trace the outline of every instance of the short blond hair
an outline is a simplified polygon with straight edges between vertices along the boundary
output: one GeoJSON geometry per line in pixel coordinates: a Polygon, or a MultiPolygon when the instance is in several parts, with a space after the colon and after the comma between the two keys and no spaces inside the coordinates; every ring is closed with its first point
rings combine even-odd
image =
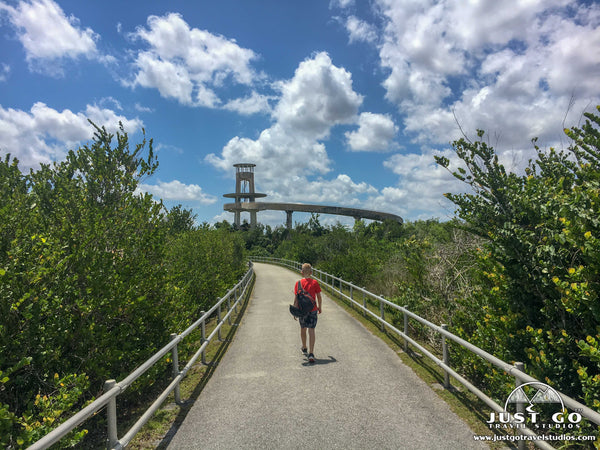
{"type": "Polygon", "coordinates": [[[302,275],[306,277],[312,274],[312,268],[311,264],[307,263],[304,263],[302,266],[301,271],[302,275]]]}

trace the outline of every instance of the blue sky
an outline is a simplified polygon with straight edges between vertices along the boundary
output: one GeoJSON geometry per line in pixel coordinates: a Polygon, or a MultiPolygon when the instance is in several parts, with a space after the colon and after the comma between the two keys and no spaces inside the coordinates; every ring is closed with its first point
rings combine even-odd
{"type": "MultiPolygon", "coordinates": [[[[0,156],[10,153],[20,160],[23,171],[63,158],[66,151],[87,143],[93,134],[87,118],[114,131],[121,120],[134,143],[142,140],[141,128],[154,143],[161,166],[140,187],[171,207],[179,203],[196,213],[198,222],[233,221],[232,213],[223,212],[223,194],[234,191],[234,162],[256,163],[256,190],[269,194],[266,200],[346,206],[396,213],[408,220],[452,217],[455,209],[441,194],[464,189],[445,171],[436,166],[432,156],[442,154],[458,165],[448,143],[461,136],[460,128],[472,138],[478,128],[486,130],[505,164],[518,172],[534,154],[530,138],[537,137],[542,148],[568,145],[560,130],[579,123],[583,112],[600,103],[600,3],[587,1],[549,0],[413,1],[409,0],[201,1],[150,1],[0,0],[0,156]]],[[[274,226],[285,222],[284,212],[261,212],[258,221],[274,226]]],[[[322,223],[351,223],[351,219],[323,216],[322,223]]]]}

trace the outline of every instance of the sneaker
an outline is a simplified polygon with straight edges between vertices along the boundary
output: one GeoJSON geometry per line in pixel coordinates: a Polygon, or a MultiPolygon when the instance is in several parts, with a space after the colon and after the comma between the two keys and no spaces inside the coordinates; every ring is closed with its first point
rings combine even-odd
{"type": "Polygon", "coordinates": [[[308,359],[309,363],[313,363],[315,362],[315,358],[313,353],[311,353],[308,355],[308,359]]]}
{"type": "Polygon", "coordinates": [[[301,350],[304,355],[306,356],[307,354],[307,348],[302,348],[301,350]]]}

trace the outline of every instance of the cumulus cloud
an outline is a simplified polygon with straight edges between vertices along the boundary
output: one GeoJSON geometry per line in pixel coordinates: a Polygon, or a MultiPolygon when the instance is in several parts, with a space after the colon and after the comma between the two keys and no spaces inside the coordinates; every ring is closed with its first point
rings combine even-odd
{"type": "MultiPolygon", "coordinates": [[[[455,171],[460,167],[465,168],[464,162],[460,160],[454,151],[448,148],[440,149],[423,146],[420,152],[400,153],[392,155],[384,161],[383,166],[398,176],[398,181],[395,185],[382,188],[377,194],[370,197],[368,203],[374,210],[387,211],[401,215],[406,220],[415,220],[436,217],[443,220],[449,219],[454,216],[456,206],[442,195],[448,193],[470,192],[470,188],[455,178],[449,171],[455,171]],[[449,170],[438,165],[435,161],[436,156],[446,157],[449,162],[449,170]]],[[[508,170],[519,171],[528,164],[528,154],[521,150],[510,149],[498,152],[499,160],[508,170]]]]}
{"type": "Polygon", "coordinates": [[[507,147],[523,146],[533,137],[540,137],[540,141],[552,146],[559,138],[563,119],[570,105],[576,121],[587,105],[600,103],[597,87],[600,83],[600,54],[596,50],[600,44],[600,6],[596,3],[586,4],[568,0],[498,2],[490,0],[466,3],[455,0],[416,2],[406,0],[377,0],[386,22],[382,44],[379,49],[381,65],[388,73],[383,83],[387,99],[397,105],[400,113],[404,115],[405,130],[412,133],[416,142],[434,144],[445,143],[459,136],[457,118],[464,130],[473,131],[478,127],[502,135],[501,144],[507,147]]]}
{"type": "Polygon", "coordinates": [[[363,42],[373,43],[378,40],[378,36],[377,31],[375,27],[360,19],[355,16],[350,16],[346,19],[345,26],[347,31],[349,35],[349,43],[364,41],[363,42]]]}
{"type": "Polygon", "coordinates": [[[25,50],[27,60],[33,68],[41,71],[62,73],[60,66],[60,60],[84,56],[90,58],[95,58],[99,56],[96,46],[98,35],[89,28],[81,28],[78,19],[73,16],[67,16],[58,4],[51,0],[31,0],[29,1],[20,1],[15,8],[0,2],[0,9],[7,13],[10,21],[17,31],[17,35],[25,50]],[[51,60],[57,64],[49,65],[41,62],[51,60]]]}
{"type": "Polygon", "coordinates": [[[390,116],[365,112],[360,115],[358,123],[360,128],[355,131],[345,133],[348,143],[349,148],[353,151],[389,151],[398,147],[398,144],[393,141],[398,131],[398,128],[390,116]]]}
{"type": "MultiPolygon", "coordinates": [[[[214,108],[221,106],[223,102],[216,92],[227,83],[244,86],[250,86],[260,78],[250,64],[258,57],[252,50],[241,47],[234,40],[202,30],[190,27],[180,14],[171,13],[164,16],[150,16],[147,20],[147,27],[138,27],[132,37],[146,43],[150,49],[138,52],[135,61],[136,74],[130,85],[157,89],[163,97],[174,99],[184,105],[214,108]]],[[[253,94],[248,101],[229,102],[229,109],[237,108],[245,112],[263,110],[264,103],[258,108],[257,96],[253,94]]]]}
{"type": "Polygon", "coordinates": [[[251,115],[257,113],[269,113],[271,109],[269,102],[271,97],[259,94],[257,92],[253,91],[250,96],[243,98],[235,99],[228,102],[224,105],[224,109],[231,110],[243,115],[251,115]]]}
{"type": "Polygon", "coordinates": [[[145,184],[141,184],[138,186],[138,190],[144,191],[164,200],[175,201],[181,201],[198,205],[207,205],[214,204],[217,200],[214,196],[204,193],[201,187],[195,184],[187,185],[177,180],[167,182],[159,181],[156,185],[145,184]]]}
{"type": "Polygon", "coordinates": [[[230,140],[219,155],[211,154],[205,158],[209,163],[224,171],[232,172],[232,165],[241,162],[257,163],[256,178],[260,185],[257,189],[267,193],[271,200],[306,202],[356,202],[357,197],[375,194],[376,190],[367,183],[356,183],[343,173],[330,181],[322,177],[331,171],[331,163],[323,141],[329,137],[331,129],[336,125],[353,123],[363,99],[353,90],[351,74],[344,69],[334,65],[328,54],[323,52],[301,62],[291,79],[277,83],[277,88],[281,94],[280,98],[272,113],[274,122],[272,126],[262,131],[256,140],[237,136],[230,140]]]}
{"type": "Polygon", "coordinates": [[[450,162],[450,166],[453,170],[462,165],[454,152],[448,149],[442,151],[429,148],[425,148],[421,153],[394,154],[384,162],[384,167],[400,177],[397,185],[383,188],[380,192],[369,199],[369,203],[376,210],[393,212],[400,215],[406,220],[424,219],[434,217],[445,219],[452,217],[454,210],[454,205],[443,197],[443,193],[463,191],[465,187],[452,176],[448,171],[435,163],[434,156],[445,156],[450,162]]]}
{"type": "MultiPolygon", "coordinates": [[[[563,127],[577,123],[586,109],[600,103],[600,52],[600,7],[598,3],[572,0],[494,1],[463,2],[456,0],[375,0],[373,9],[380,13],[381,26],[378,30],[349,14],[344,22],[350,42],[364,41],[376,45],[384,75],[382,84],[388,101],[397,106],[404,134],[416,145],[410,152],[392,155],[383,164],[384,169],[392,171],[399,179],[395,185],[382,188],[365,202],[370,208],[397,213],[408,219],[453,216],[454,206],[441,195],[445,192],[459,192],[466,187],[435,163],[434,155],[444,155],[456,168],[460,163],[453,151],[434,149],[466,134],[473,139],[476,129],[487,130],[486,138],[496,149],[503,164],[510,170],[520,172],[534,154],[530,139],[537,136],[542,147],[564,145],[563,127]]],[[[383,149],[399,131],[393,122],[386,122],[378,115],[363,113],[358,120],[359,129],[345,133],[350,151],[383,149]]]]}
{"type": "Polygon", "coordinates": [[[32,107],[29,112],[10,108],[5,109],[0,105],[0,153],[4,154],[9,153],[20,161],[21,169],[36,168],[41,163],[48,163],[59,160],[65,156],[67,151],[84,141],[90,140],[93,136],[94,128],[88,123],[88,118],[99,126],[104,126],[111,132],[116,132],[119,121],[123,124],[125,131],[129,133],[134,133],[143,127],[142,121],[136,118],[130,119],[120,115],[111,110],[101,108],[96,105],[88,105],[84,111],[75,113],[68,109],[58,111],[41,102],[37,102],[32,107]]]}
{"type": "Polygon", "coordinates": [[[361,202],[357,197],[365,195],[372,195],[377,193],[377,189],[365,182],[356,183],[347,175],[341,174],[330,180],[319,179],[311,182],[311,191],[302,194],[302,201],[314,203],[323,203],[332,202],[336,204],[353,205],[359,205],[361,202]]]}
{"type": "Polygon", "coordinates": [[[313,57],[302,62],[296,70],[294,76],[291,80],[279,83],[278,88],[282,94],[281,98],[274,111],[274,117],[280,125],[292,134],[299,134],[311,139],[322,139],[327,137],[332,126],[351,122],[363,100],[362,96],[353,91],[351,74],[344,69],[335,66],[326,52],[320,52],[313,57]]]}
{"type": "Polygon", "coordinates": [[[306,176],[300,174],[291,174],[277,184],[277,190],[270,191],[268,201],[291,202],[325,204],[337,204],[345,206],[359,206],[369,196],[377,195],[377,189],[368,183],[364,182],[354,182],[351,177],[345,174],[340,174],[331,179],[327,179],[320,177],[310,181],[306,176]]]}

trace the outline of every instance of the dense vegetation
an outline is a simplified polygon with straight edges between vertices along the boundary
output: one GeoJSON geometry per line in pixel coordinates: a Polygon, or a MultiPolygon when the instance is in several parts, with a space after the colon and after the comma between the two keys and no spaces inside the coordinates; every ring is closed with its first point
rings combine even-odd
{"type": "MultiPolygon", "coordinates": [[[[449,323],[452,331],[507,362],[524,361],[528,373],[600,412],[600,117],[588,113],[583,127],[564,130],[572,143],[566,150],[539,150],[522,175],[506,171],[481,130],[476,141],[461,138],[452,145],[464,166],[452,169],[444,157],[436,160],[469,188],[467,193],[446,194],[457,206],[457,218],[444,223],[434,219],[402,224],[356,222],[352,230],[340,225],[322,226],[317,215],[290,231],[282,226],[235,227],[226,222],[196,227],[192,213],[177,207],[168,211],[148,195],[137,193],[138,180],[157,169],[151,142],[144,141],[131,150],[125,132],[113,136],[98,128],[93,144],[68,153],[66,160],[24,175],[10,156],[0,162],[0,445],[16,447],[31,443],[100,392],[104,379],[123,377],[167,341],[170,332],[181,330],[241,276],[246,254],[280,257],[314,264],[323,270],[380,294],[437,323],[449,323]]],[[[515,382],[479,359],[452,346],[452,364],[502,404],[515,382]]],[[[144,385],[150,385],[165,374],[150,372],[144,385]]],[[[597,433],[597,427],[579,429],[583,434],[597,433]]],[[[427,340],[426,330],[416,330],[427,340]]]]}
{"type": "MultiPolygon", "coordinates": [[[[151,174],[158,166],[149,140],[130,149],[127,134],[122,131],[114,136],[97,127],[93,143],[68,153],[64,161],[43,167],[26,175],[19,170],[18,161],[8,156],[0,162],[0,448],[13,448],[25,446],[37,440],[100,393],[106,379],[121,379],[168,342],[170,333],[183,330],[239,279],[245,268],[243,245],[238,236],[204,226],[196,228],[192,214],[178,206],[169,211],[147,194],[139,194],[136,189],[140,179],[151,174]]],[[[166,365],[149,372],[142,384],[132,386],[124,401],[133,401],[135,392],[164,378],[166,365]]],[[[61,442],[64,446],[77,441],[87,432],[82,431],[61,442]]]]}
{"type": "MultiPolygon", "coordinates": [[[[521,175],[507,171],[500,162],[494,149],[485,142],[485,133],[479,130],[475,143],[463,137],[452,145],[464,166],[450,170],[471,189],[468,193],[446,194],[457,207],[457,219],[443,223],[433,220],[405,224],[357,222],[351,231],[341,226],[322,227],[317,216],[289,233],[282,228],[261,227],[243,232],[248,250],[257,255],[271,255],[316,264],[321,269],[388,297],[436,323],[449,323],[454,333],[508,362],[523,361],[526,372],[600,412],[600,117],[587,113],[584,127],[565,130],[572,143],[567,149],[542,151],[533,143],[538,155],[521,175]]],[[[453,362],[459,369],[502,403],[514,387],[514,381],[477,357],[454,348],[453,362]]],[[[597,433],[597,426],[578,430],[585,434],[597,433]]],[[[437,163],[449,169],[448,159],[437,158],[437,163]]]]}
{"type": "MultiPolygon", "coordinates": [[[[486,278],[472,297],[463,299],[472,307],[461,309],[462,315],[457,318],[457,331],[470,340],[506,360],[525,360],[527,372],[586,404],[594,410],[600,411],[600,152],[600,117],[587,113],[584,127],[564,130],[572,144],[564,151],[552,149],[544,153],[536,146],[537,158],[529,163],[524,175],[509,174],[499,162],[494,150],[484,142],[484,132],[478,131],[479,141],[473,142],[463,139],[454,143],[454,148],[466,166],[453,172],[454,176],[473,188],[469,194],[446,195],[458,206],[458,215],[464,222],[464,229],[484,239],[484,245],[479,255],[481,275],[486,278]]],[[[478,362],[463,360],[465,370],[470,369],[488,380],[490,386],[499,389],[500,382],[481,370],[478,362]]],[[[447,168],[449,162],[440,157],[437,162],[447,168]]]]}

